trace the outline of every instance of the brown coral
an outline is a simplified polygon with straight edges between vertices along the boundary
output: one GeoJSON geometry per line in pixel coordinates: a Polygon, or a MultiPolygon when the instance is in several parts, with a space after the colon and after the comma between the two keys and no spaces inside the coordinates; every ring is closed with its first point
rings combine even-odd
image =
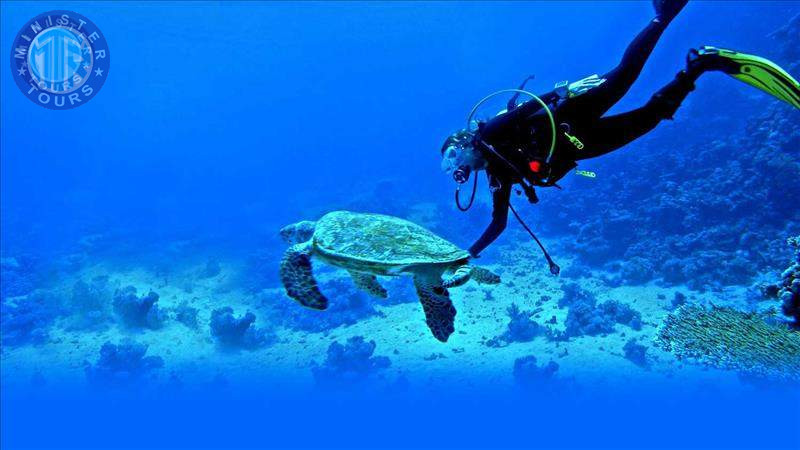
{"type": "Polygon", "coordinates": [[[687,305],[668,315],[658,331],[656,342],[679,358],[723,369],[736,370],[743,374],[760,378],[788,380],[800,380],[800,333],[781,325],[768,323],[763,316],[724,307],[714,307],[710,309],[687,305]]]}

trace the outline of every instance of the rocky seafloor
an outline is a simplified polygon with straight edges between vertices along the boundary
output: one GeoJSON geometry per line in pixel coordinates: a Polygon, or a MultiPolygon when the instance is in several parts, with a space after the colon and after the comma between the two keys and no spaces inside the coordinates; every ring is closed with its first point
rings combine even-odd
{"type": "Polygon", "coordinates": [[[86,264],[39,288],[17,258],[3,258],[3,274],[18,284],[6,284],[2,306],[2,388],[70,383],[101,389],[117,388],[158,389],[218,386],[225,388],[257,379],[265,385],[290,383],[299,389],[335,388],[350,385],[385,387],[408,386],[424,389],[437,383],[514,388],[560,385],[589,388],[621,386],[631,382],[653,386],[680,385],[700,388],[709,383],[752,388],[758,379],[777,383],[800,380],[799,335],[791,326],[797,303],[796,260],[775,261],[775,272],[784,272],[770,283],[727,287],[719,291],[693,290],[686,286],[663,286],[658,283],[623,285],[590,273],[578,275],[572,261],[564,263],[566,276],[555,278],[527,250],[508,244],[498,247],[499,260],[488,266],[503,277],[500,286],[469,284],[450,291],[457,310],[456,331],[445,345],[432,338],[408,277],[388,279],[389,300],[373,299],[357,289],[343,271],[317,266],[321,287],[331,299],[331,309],[322,312],[305,309],[288,298],[279,285],[257,290],[242,282],[250,272],[247,261],[214,259],[171,264],[170,270],[104,263],[86,264]],[[748,350],[744,357],[726,340],[728,347],[712,355],[691,345],[697,327],[715,337],[713,325],[675,329],[688,310],[710,315],[723,307],[752,319],[733,330],[748,350]],[[765,333],[752,332],[752,323],[762,323],[765,333]]]}

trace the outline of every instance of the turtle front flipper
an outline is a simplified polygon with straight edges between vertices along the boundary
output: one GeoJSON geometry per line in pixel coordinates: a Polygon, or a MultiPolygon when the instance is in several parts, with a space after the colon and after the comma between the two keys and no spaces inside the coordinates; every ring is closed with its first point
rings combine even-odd
{"type": "Polygon", "coordinates": [[[311,261],[311,246],[308,242],[292,246],[285,252],[280,265],[280,277],[288,296],[299,302],[304,306],[315,309],[322,310],[328,308],[328,300],[320,291],[316,281],[313,276],[311,261]]]}
{"type": "Polygon", "coordinates": [[[436,278],[420,274],[414,275],[414,283],[426,317],[426,322],[429,328],[436,339],[442,342],[447,342],[448,338],[454,331],[454,319],[457,312],[450,299],[448,290],[443,286],[436,276],[436,278]]]}
{"type": "Polygon", "coordinates": [[[487,269],[482,267],[472,266],[470,278],[480,284],[499,284],[501,280],[500,276],[491,271],[487,269]]]}
{"type": "Polygon", "coordinates": [[[385,288],[380,285],[375,275],[348,270],[348,271],[356,286],[374,296],[380,298],[387,298],[388,294],[385,288]]]}

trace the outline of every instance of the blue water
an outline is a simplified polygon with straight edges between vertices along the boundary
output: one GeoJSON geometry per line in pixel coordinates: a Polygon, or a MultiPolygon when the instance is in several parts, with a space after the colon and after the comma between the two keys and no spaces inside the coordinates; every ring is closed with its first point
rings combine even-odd
{"type": "MultiPolygon", "coordinates": [[[[513,291],[474,287],[454,298],[459,311],[454,338],[445,345],[430,337],[408,279],[388,281],[389,302],[366,297],[338,272],[319,267],[322,287],[342,297],[327,317],[301,308],[282,294],[277,268],[285,246],[276,233],[284,225],[342,209],[390,214],[416,220],[462,247],[470,246],[490,220],[489,194],[481,183],[476,208],[464,215],[452,207],[453,181],[439,169],[439,147],[448,134],[464,125],[469,110],[482,96],[536,74],[529,89],[544,93],[560,80],[576,80],[614,67],[628,43],[652,17],[650,2],[369,3],[138,3],[3,2],[0,50],[6,61],[16,32],[29,19],[47,10],[71,9],[93,20],[110,44],[111,64],[107,82],[93,101],[68,111],[45,110],[24,98],[5,67],[0,73],[2,84],[0,175],[0,255],[3,259],[3,321],[1,442],[3,448],[287,447],[614,448],[800,448],[800,393],[795,382],[749,382],[734,371],[681,362],[650,344],[675,292],[686,294],[690,303],[727,305],[745,311],[779,309],[779,301],[758,298],[757,284],[777,282],[793,254],[784,239],[800,233],[800,112],[722,74],[705,75],[674,119],[622,151],[580,165],[599,174],[594,180],[568,175],[560,190],[540,191],[541,205],[516,204],[566,270],[555,280],[526,236],[514,224],[479,260],[513,283],[513,291]],[[567,310],[554,305],[570,282],[601,300],[616,299],[643,312],[641,331],[618,323],[611,333],[550,343],[543,337],[498,348],[484,342],[505,332],[511,301],[527,311],[545,308],[536,322],[544,326],[552,311],[561,327],[567,310]],[[330,386],[314,374],[314,365],[337,368],[326,357],[329,345],[357,336],[376,343],[373,357],[388,357],[390,366],[330,386]],[[209,326],[212,310],[231,305],[236,318],[253,311],[264,336],[257,348],[225,348],[209,326]],[[134,341],[162,362],[103,383],[100,346],[134,341]],[[135,286],[138,297],[156,291],[164,317],[131,326],[115,304],[126,286],[135,286]],[[515,359],[530,355],[561,365],[554,377],[524,388],[512,374],[515,359]],[[632,336],[648,348],[648,368],[624,359],[622,345],[632,336]],[[195,326],[181,323],[177,309],[183,302],[198,315],[195,326]]],[[[692,2],[668,28],[636,84],[611,114],[638,107],[682,68],[687,49],[706,43],[768,56],[799,76],[798,2],[692,2]]]]}

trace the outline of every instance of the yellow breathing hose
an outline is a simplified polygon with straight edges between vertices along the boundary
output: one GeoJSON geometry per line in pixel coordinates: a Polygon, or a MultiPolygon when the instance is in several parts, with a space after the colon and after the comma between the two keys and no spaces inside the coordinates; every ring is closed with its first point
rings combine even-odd
{"type": "Polygon", "coordinates": [[[551,127],[551,142],[546,161],[548,164],[551,160],[556,146],[556,126],[554,118],[550,109],[542,99],[536,95],[528,91],[520,89],[504,89],[492,93],[480,100],[472,109],[468,117],[467,124],[467,131],[474,131],[470,129],[474,114],[481,105],[490,99],[498,95],[508,93],[518,93],[528,95],[539,103],[545,111],[549,119],[551,127]]]}

